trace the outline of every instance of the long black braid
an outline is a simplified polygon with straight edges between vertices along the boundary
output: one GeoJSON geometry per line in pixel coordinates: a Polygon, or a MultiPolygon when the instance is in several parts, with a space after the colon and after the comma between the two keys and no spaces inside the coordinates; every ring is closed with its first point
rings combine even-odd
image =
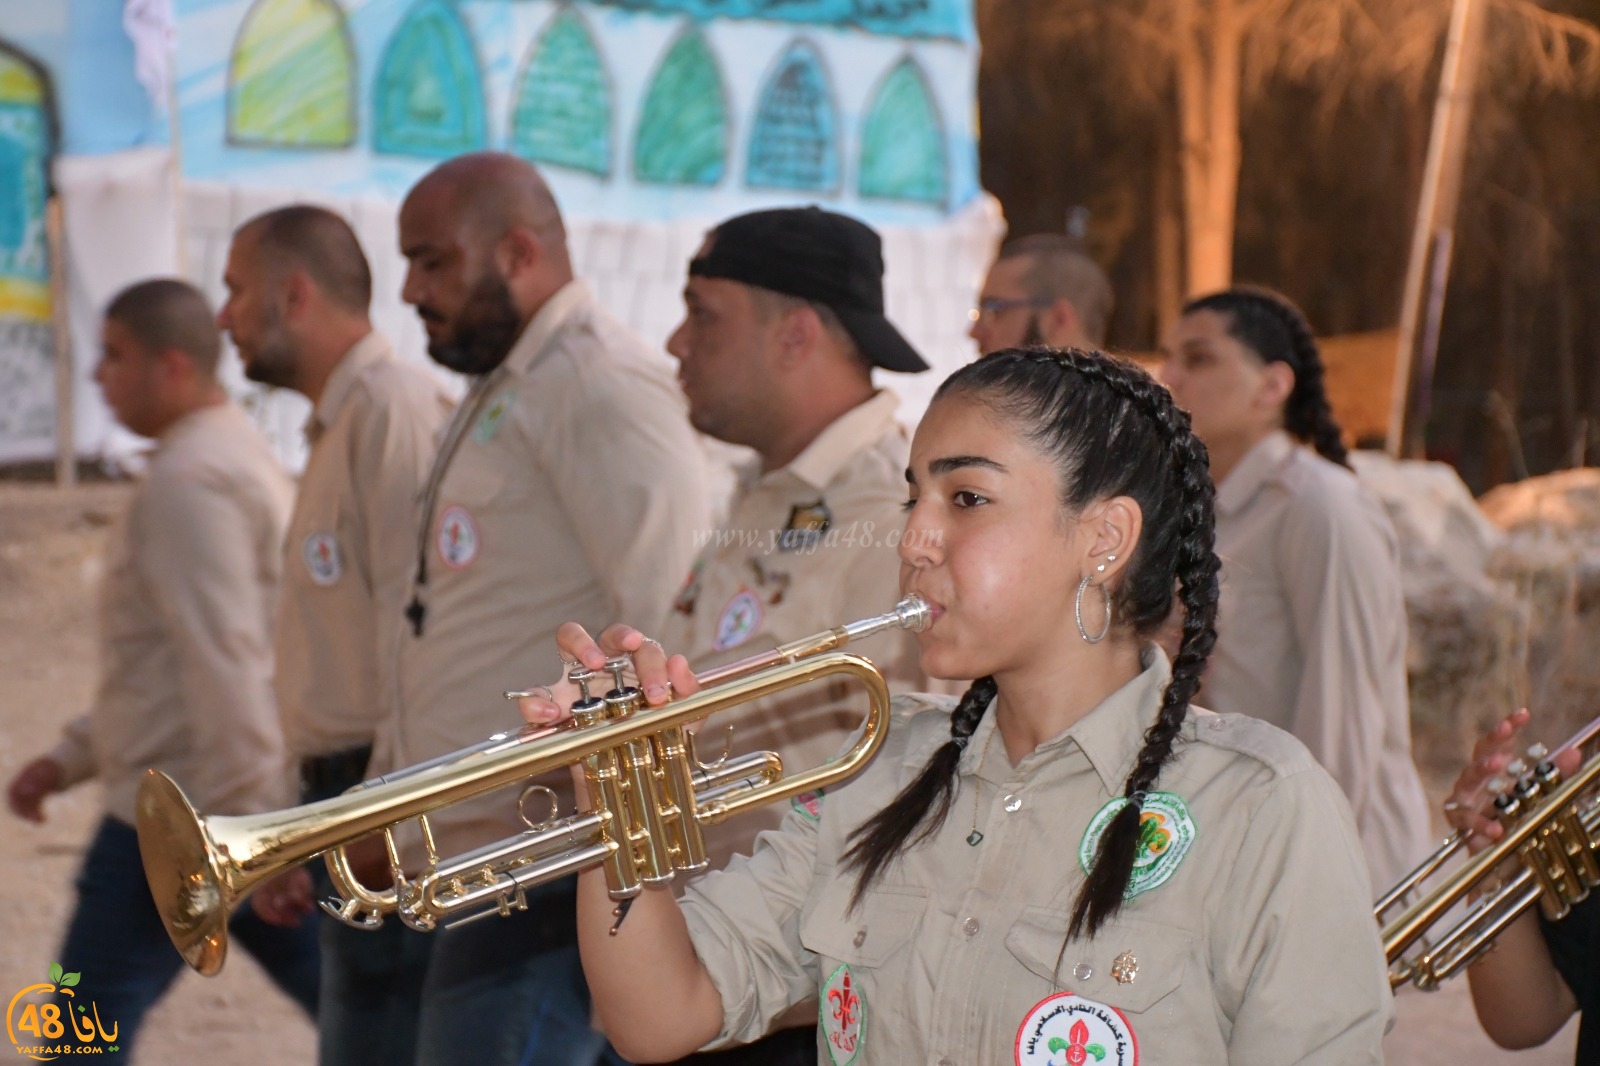
{"type": "Polygon", "coordinates": [[[1204,310],[1218,311],[1229,319],[1229,334],[1265,362],[1284,361],[1295,373],[1295,385],[1284,406],[1284,428],[1292,435],[1311,446],[1327,460],[1349,468],[1348,457],[1340,427],[1331,410],[1325,387],[1325,368],[1308,321],[1298,307],[1281,294],[1262,287],[1242,285],[1191,300],[1183,307],[1183,314],[1204,310]]]}
{"type": "MultiPolygon", "coordinates": [[[[1063,504],[1074,513],[1095,500],[1126,494],[1139,503],[1145,520],[1142,535],[1112,595],[1116,617],[1140,635],[1155,632],[1170,614],[1175,586],[1184,609],[1182,639],[1159,714],[1147,732],[1122,794],[1129,800],[1104,832],[1090,874],[1075,902],[1067,936],[1092,935],[1120,909],[1134,864],[1143,796],[1153,788],[1177,736],[1215,640],[1218,561],[1213,551],[1213,491],[1205,450],[1164,388],[1133,364],[1098,353],[1070,350],[1031,349],[999,351],[958,371],[939,388],[934,400],[958,394],[987,405],[1017,426],[1062,472],[1063,504]]],[[[857,900],[900,852],[923,841],[943,824],[953,800],[960,754],[997,691],[992,677],[973,683],[952,714],[951,737],[890,805],[853,832],[845,866],[859,872],[853,900],[857,900]]]]}

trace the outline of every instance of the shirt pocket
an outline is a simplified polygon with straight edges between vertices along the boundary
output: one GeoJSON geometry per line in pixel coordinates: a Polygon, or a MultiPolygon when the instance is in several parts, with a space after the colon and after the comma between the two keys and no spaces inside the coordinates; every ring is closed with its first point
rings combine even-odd
{"type": "Polygon", "coordinates": [[[1028,907],[1009,931],[1004,942],[1007,949],[1030,973],[1078,995],[1138,1015],[1153,1011],[1190,977],[1200,977],[1193,966],[1195,935],[1183,928],[1142,919],[1114,918],[1092,939],[1078,939],[1062,950],[1069,914],[1041,907],[1028,907]]]}
{"type": "Polygon", "coordinates": [[[817,877],[823,884],[813,893],[814,902],[802,912],[799,929],[801,944],[822,959],[829,970],[841,963],[868,969],[879,969],[903,950],[916,932],[927,909],[927,891],[915,887],[875,885],[852,911],[849,901],[855,886],[855,876],[830,869],[817,877]]]}
{"type": "Polygon", "coordinates": [[[508,475],[504,466],[486,455],[464,456],[459,453],[453,458],[451,468],[440,491],[437,512],[452,504],[465,506],[471,509],[482,508],[504,497],[507,493],[508,475]]]}

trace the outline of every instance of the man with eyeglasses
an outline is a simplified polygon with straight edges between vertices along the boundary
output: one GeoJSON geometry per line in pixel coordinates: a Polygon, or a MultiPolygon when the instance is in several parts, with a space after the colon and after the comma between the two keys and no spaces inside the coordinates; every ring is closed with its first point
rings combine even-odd
{"type": "Polygon", "coordinates": [[[1101,348],[1104,344],[1106,327],[1113,304],[1112,288],[1104,273],[1071,237],[1054,234],[1037,234],[1014,239],[1003,245],[986,278],[978,304],[970,313],[972,324],[968,332],[983,354],[1010,347],[1044,344],[1057,347],[1101,348]]]}

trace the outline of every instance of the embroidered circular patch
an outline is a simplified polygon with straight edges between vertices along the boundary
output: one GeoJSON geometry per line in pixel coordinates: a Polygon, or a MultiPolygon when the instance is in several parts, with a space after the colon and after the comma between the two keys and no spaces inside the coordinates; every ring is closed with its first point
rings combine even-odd
{"type": "MultiPolygon", "coordinates": [[[[1150,792],[1144,801],[1140,817],[1140,835],[1136,847],[1135,860],[1125,898],[1130,899],[1145,891],[1158,887],[1170,877],[1184,857],[1196,834],[1195,825],[1186,805],[1179,795],[1167,792],[1150,792]]],[[[1080,863],[1086,874],[1092,865],[1101,836],[1111,821],[1128,801],[1120,796],[1104,805],[1091,820],[1080,845],[1080,863]]]]}
{"type": "Polygon", "coordinates": [[[1118,1009],[1066,992],[1060,992],[1045,998],[1029,1011],[1018,1030],[1014,1053],[1016,1066],[1084,1066],[1089,1063],[1110,1066],[1136,1066],[1138,1059],[1137,1041],[1128,1019],[1118,1009]]]}
{"type": "Polygon", "coordinates": [[[819,1016],[825,1042],[831,1062],[836,1066],[849,1066],[856,1062],[864,1045],[867,1027],[867,1004],[856,985],[855,979],[848,965],[842,963],[829,977],[820,990],[819,1016]]]}
{"type": "Polygon", "coordinates": [[[763,616],[763,609],[759,597],[747,588],[743,588],[726,603],[718,619],[713,649],[720,651],[736,647],[749,640],[759,626],[763,616]]]}
{"type": "Polygon", "coordinates": [[[342,574],[342,563],[337,541],[332,533],[311,533],[303,543],[302,556],[311,580],[318,586],[330,586],[337,582],[342,574]]]}
{"type": "Polygon", "coordinates": [[[478,531],[474,521],[464,507],[452,506],[444,511],[440,519],[437,537],[437,549],[443,563],[453,569],[463,569],[474,561],[479,551],[480,543],[478,531]]]}

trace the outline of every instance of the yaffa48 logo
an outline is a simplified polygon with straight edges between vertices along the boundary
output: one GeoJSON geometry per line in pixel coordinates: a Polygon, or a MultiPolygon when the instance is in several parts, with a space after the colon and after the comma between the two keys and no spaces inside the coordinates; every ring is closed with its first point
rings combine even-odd
{"type": "Polygon", "coordinates": [[[79,1045],[97,1045],[110,1053],[117,1051],[118,1026],[114,1020],[102,1019],[95,1003],[84,1005],[75,989],[81,979],[81,973],[66,973],[58,963],[51,963],[49,971],[50,981],[24,987],[11,998],[6,1015],[7,1034],[19,1053],[40,1061],[48,1061],[62,1055],[89,1050],[82,1046],[74,1047],[68,1040],[68,1029],[79,1045]]]}

